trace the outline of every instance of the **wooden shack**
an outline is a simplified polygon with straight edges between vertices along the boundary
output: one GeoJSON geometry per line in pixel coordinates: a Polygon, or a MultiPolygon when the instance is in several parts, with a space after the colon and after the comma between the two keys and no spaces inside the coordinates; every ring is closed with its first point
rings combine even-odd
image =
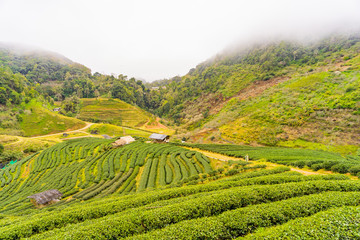
{"type": "Polygon", "coordinates": [[[165,143],[169,142],[169,137],[171,136],[167,135],[166,135],[154,133],[152,134],[151,134],[149,138],[154,142],[159,143],[165,143]]]}
{"type": "Polygon", "coordinates": [[[32,203],[36,206],[41,206],[50,204],[61,200],[61,198],[63,195],[61,192],[55,189],[51,189],[53,190],[48,190],[44,192],[39,193],[26,197],[29,198],[32,203]]]}

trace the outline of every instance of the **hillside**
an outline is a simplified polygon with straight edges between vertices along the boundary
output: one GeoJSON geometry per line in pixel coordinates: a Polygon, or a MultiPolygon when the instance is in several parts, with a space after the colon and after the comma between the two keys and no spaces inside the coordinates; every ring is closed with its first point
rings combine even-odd
{"type": "Polygon", "coordinates": [[[150,113],[143,110],[138,107],[129,104],[117,99],[113,99],[99,98],[95,99],[87,98],[89,99],[82,98],[82,105],[78,114],[77,117],[85,121],[96,122],[108,123],[120,126],[124,126],[133,127],[149,131],[154,131],[160,133],[164,133],[171,134],[172,130],[163,125],[158,122],[159,121],[155,116],[150,113]]]}
{"type": "Polygon", "coordinates": [[[1,202],[0,211],[16,211],[16,208],[23,209],[27,208],[31,209],[31,205],[25,197],[50,188],[59,189],[64,195],[66,202],[71,199],[86,200],[99,195],[103,197],[108,195],[126,193],[133,191],[140,192],[148,189],[161,188],[168,186],[172,187],[186,183],[192,180],[197,180],[202,173],[209,173],[213,171],[212,164],[209,159],[201,154],[175,146],[149,143],[138,141],[119,148],[113,148],[111,144],[115,139],[107,140],[96,138],[79,138],[57,144],[41,152],[40,154],[36,153],[0,171],[1,186],[0,191],[1,197],[8,199],[1,202]]]}
{"type": "Polygon", "coordinates": [[[33,98],[26,103],[24,102],[7,110],[5,106],[0,114],[1,119],[0,126],[0,134],[4,134],[24,136],[35,136],[68,131],[85,127],[85,122],[74,118],[64,116],[56,112],[52,112],[52,106],[42,99],[33,98]]]}
{"type": "Polygon", "coordinates": [[[36,136],[49,134],[61,132],[69,131],[85,127],[85,122],[72,118],[61,115],[46,108],[39,102],[33,100],[26,104],[23,112],[19,118],[21,119],[20,126],[24,132],[24,136],[36,136]]]}
{"type": "MultiPolygon", "coordinates": [[[[306,222],[316,222],[320,219],[326,219],[324,223],[332,226],[340,223],[348,225],[357,224],[358,214],[357,208],[360,198],[360,186],[358,181],[348,180],[347,176],[334,174],[305,176],[286,167],[271,167],[265,170],[266,164],[258,165],[240,160],[225,162],[209,158],[199,152],[168,144],[155,144],[138,141],[119,148],[111,148],[110,144],[113,140],[87,138],[63,142],[31,156],[5,169],[0,171],[0,239],[18,239],[22,238],[37,239],[110,239],[119,238],[142,239],[185,239],[191,238],[222,239],[231,239],[239,237],[260,238],[265,234],[272,236],[291,234],[300,238],[321,234],[325,237],[336,233],[341,236],[353,236],[356,231],[351,227],[345,232],[333,227],[324,232],[319,224],[306,225],[306,222]],[[50,189],[59,189],[64,195],[62,200],[51,205],[34,207],[26,197],[50,189]],[[307,217],[305,223],[301,217],[307,217]],[[277,225],[276,230],[271,227],[277,225]]],[[[298,150],[292,157],[303,156],[313,157],[318,155],[308,150],[298,150]]],[[[344,161],[329,153],[325,153],[321,156],[334,161],[344,161]]],[[[281,151],[273,151],[273,157],[281,156],[281,151]]],[[[207,146],[215,149],[220,146],[207,146]]],[[[206,147],[198,145],[190,147],[206,147]]]]}
{"type": "Polygon", "coordinates": [[[135,127],[139,127],[145,124],[151,118],[151,114],[147,113],[139,108],[136,107],[119,100],[113,99],[105,99],[101,98],[95,99],[85,99],[85,97],[82,101],[82,106],[79,113],[78,118],[86,121],[111,123],[111,124],[128,126],[135,127]]]}
{"type": "Polygon", "coordinates": [[[360,98],[360,37],[351,35],[331,37],[317,42],[303,43],[287,41],[259,44],[221,54],[199,65],[184,76],[148,84],[123,75],[113,76],[96,73],[61,56],[51,53],[29,53],[17,50],[0,50],[0,167],[9,162],[0,172],[0,239],[238,239],[355,239],[359,237],[360,169],[360,98]],[[152,132],[174,134],[170,143],[153,143],[148,138],[152,132]],[[124,135],[134,136],[135,142],[114,147],[115,140],[124,135]],[[54,106],[62,108],[53,111],[54,106]]]}
{"type": "Polygon", "coordinates": [[[43,83],[51,81],[64,81],[67,76],[86,75],[91,74],[91,70],[84,66],[74,62],[67,58],[59,54],[52,52],[21,45],[0,43],[0,66],[9,67],[12,72],[22,74],[32,83],[43,83]]]}
{"type": "MultiPolygon", "coordinates": [[[[243,144],[300,147],[331,150],[345,154],[354,153],[360,144],[359,139],[359,97],[360,38],[358,34],[347,36],[332,36],[317,42],[303,43],[284,41],[261,44],[224,54],[220,54],[190,70],[188,74],[181,78],[177,77],[165,84],[166,88],[161,88],[160,92],[164,96],[163,105],[157,110],[160,115],[173,119],[180,127],[179,132],[183,132],[178,137],[185,137],[196,142],[230,142],[243,144]]],[[[160,81],[149,86],[162,86],[160,81]]]]}

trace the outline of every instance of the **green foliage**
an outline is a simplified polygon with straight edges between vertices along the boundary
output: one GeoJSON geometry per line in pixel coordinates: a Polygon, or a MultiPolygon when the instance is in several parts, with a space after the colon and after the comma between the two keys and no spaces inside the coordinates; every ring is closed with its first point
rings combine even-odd
{"type": "Polygon", "coordinates": [[[357,207],[343,207],[331,209],[327,211],[321,212],[312,216],[304,218],[300,218],[289,222],[283,225],[272,228],[266,228],[259,232],[244,238],[245,239],[281,239],[285,238],[296,239],[355,239],[359,238],[359,232],[358,230],[360,213],[360,209],[357,207]]]}
{"type": "Polygon", "coordinates": [[[80,107],[80,99],[78,97],[74,96],[67,98],[62,102],[62,106],[65,111],[71,113],[77,113],[79,111],[80,107]]]}
{"type": "MultiPolygon", "coordinates": [[[[134,209],[130,211],[117,214],[109,215],[108,217],[96,220],[79,225],[69,225],[68,227],[53,231],[45,234],[45,236],[56,236],[60,238],[69,237],[72,239],[89,238],[94,238],[107,239],[124,237],[165,227],[169,224],[191,219],[196,218],[217,215],[231,209],[272,201],[277,201],[301,196],[329,191],[359,191],[359,184],[354,181],[323,181],[307,181],[299,183],[291,183],[269,186],[257,186],[241,188],[234,188],[218,192],[211,195],[203,195],[200,203],[198,198],[190,198],[180,202],[172,200],[160,208],[156,208],[145,211],[140,211],[147,208],[134,209]]],[[[53,219],[51,224],[61,223],[61,220],[49,215],[38,220],[23,222],[20,225],[3,228],[0,236],[5,237],[23,237],[28,236],[37,232],[36,225],[46,227],[50,219],[53,219]]],[[[127,199],[132,201],[132,205],[139,204],[139,199],[137,198],[127,199]]],[[[349,196],[349,204],[354,204],[354,194],[349,196]]],[[[330,200],[329,208],[332,205],[336,205],[336,202],[330,200]]],[[[102,209],[98,205],[98,210],[102,209]]],[[[321,210],[321,202],[319,206],[321,210]]]]}
{"type": "Polygon", "coordinates": [[[324,193],[309,195],[310,196],[295,197],[290,199],[240,208],[226,212],[217,216],[200,218],[186,221],[171,225],[160,230],[150,232],[146,234],[135,236],[129,239],[171,239],[173,235],[180,239],[186,239],[191,234],[192,239],[197,239],[205,237],[207,239],[228,239],[245,235],[259,228],[273,226],[288,222],[290,219],[305,217],[334,207],[349,206],[356,206],[360,200],[360,196],[358,192],[343,193],[341,192],[328,192],[324,193]]]}

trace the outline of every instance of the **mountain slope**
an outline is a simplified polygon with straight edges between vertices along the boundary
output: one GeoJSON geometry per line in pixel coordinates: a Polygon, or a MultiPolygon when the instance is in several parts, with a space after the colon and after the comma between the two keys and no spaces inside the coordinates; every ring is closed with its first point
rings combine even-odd
{"type": "Polygon", "coordinates": [[[230,139],[235,142],[252,143],[256,142],[268,145],[288,144],[299,139],[304,141],[318,143],[326,145],[360,145],[359,136],[360,119],[359,115],[360,73],[349,68],[345,71],[310,73],[305,76],[299,76],[264,91],[261,95],[242,100],[235,97],[218,116],[203,126],[210,127],[219,127],[223,137],[230,139]],[[230,119],[225,123],[223,115],[232,113],[235,120],[230,119]],[[223,121],[223,125],[216,124],[220,119],[223,121]]]}
{"type": "Polygon", "coordinates": [[[25,76],[31,83],[42,83],[50,81],[64,81],[67,74],[72,76],[77,75],[87,75],[91,74],[91,70],[77,63],[75,63],[61,55],[56,53],[27,47],[2,43],[0,46],[0,66],[7,66],[15,73],[19,73],[25,76]]]}
{"type": "Polygon", "coordinates": [[[82,119],[86,121],[111,123],[111,124],[128,126],[133,127],[139,127],[143,125],[151,119],[152,115],[137,107],[131,105],[120,100],[114,99],[110,99],[100,98],[96,99],[92,98],[82,98],[82,106],[79,113],[78,118],[82,119]]]}
{"type": "Polygon", "coordinates": [[[360,144],[358,128],[360,120],[358,98],[359,91],[360,45],[360,38],[357,34],[345,36],[335,36],[320,41],[305,44],[293,42],[280,42],[258,45],[233,53],[220,55],[198,66],[180,79],[177,78],[169,82],[165,89],[160,89],[165,98],[158,112],[171,118],[182,126],[183,130],[179,137],[189,137],[194,141],[216,141],[220,142],[229,141],[237,143],[293,146],[314,148],[327,146],[336,151],[345,146],[343,153],[353,153],[360,144]],[[188,130],[194,131],[189,135],[188,130]]]}
{"type": "Polygon", "coordinates": [[[153,132],[168,134],[172,134],[173,130],[160,123],[156,116],[138,107],[117,99],[103,98],[83,98],[81,106],[78,116],[76,117],[85,121],[96,122],[100,122],[114,124],[120,126],[124,126],[133,127],[153,132]]]}
{"type": "Polygon", "coordinates": [[[24,106],[23,114],[20,114],[19,120],[21,118],[20,127],[24,132],[24,136],[38,136],[67,131],[74,130],[81,128],[86,126],[86,123],[80,120],[73,118],[64,116],[56,112],[52,112],[52,111],[44,107],[42,103],[35,100],[32,100],[24,106]]]}

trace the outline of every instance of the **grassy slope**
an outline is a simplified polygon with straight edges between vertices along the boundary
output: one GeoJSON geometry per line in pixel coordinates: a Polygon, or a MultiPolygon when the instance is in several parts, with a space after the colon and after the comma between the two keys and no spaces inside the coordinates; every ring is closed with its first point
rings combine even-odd
{"type": "Polygon", "coordinates": [[[64,116],[53,112],[42,106],[42,104],[34,99],[25,105],[25,110],[26,109],[22,115],[22,121],[20,125],[26,136],[36,136],[55,133],[73,130],[81,128],[86,126],[85,122],[80,120],[64,116]]]}
{"type": "Polygon", "coordinates": [[[83,105],[81,109],[78,118],[89,121],[96,122],[110,123],[115,125],[132,127],[138,128],[147,131],[168,134],[172,134],[174,131],[163,125],[159,123],[158,119],[150,113],[143,110],[138,107],[134,106],[117,99],[109,99],[103,98],[93,99],[89,99],[83,98],[83,105]]]}
{"type": "Polygon", "coordinates": [[[9,150],[19,152],[23,152],[26,154],[30,154],[46,148],[62,141],[58,138],[52,137],[36,139],[29,138],[25,137],[15,136],[4,135],[0,135],[0,144],[4,145],[5,150],[9,150]]]}
{"type": "Polygon", "coordinates": [[[360,144],[359,140],[359,91],[360,47],[359,38],[346,39],[346,37],[327,40],[305,46],[301,46],[291,43],[279,43],[252,49],[242,55],[221,55],[217,58],[199,65],[195,70],[183,77],[181,81],[168,87],[171,96],[178,97],[184,101],[181,105],[170,108],[170,116],[177,116],[182,123],[178,138],[191,137],[192,141],[200,143],[204,142],[209,143],[213,142],[224,143],[224,139],[232,142],[257,145],[273,145],[328,150],[344,154],[353,153],[360,144]],[[298,50],[305,54],[295,58],[293,54],[298,50]]]}
{"type": "Polygon", "coordinates": [[[124,136],[128,135],[135,136],[143,137],[147,138],[152,134],[149,132],[137,129],[122,127],[110,124],[94,124],[87,130],[89,133],[93,130],[97,130],[99,134],[103,135],[104,134],[111,136],[111,137],[124,136]]]}
{"type": "Polygon", "coordinates": [[[348,154],[354,153],[359,146],[360,126],[359,110],[360,78],[359,68],[360,64],[360,56],[359,56],[341,65],[334,65],[319,69],[314,73],[297,74],[275,85],[270,86],[257,94],[252,94],[255,88],[249,88],[249,93],[243,93],[230,99],[221,106],[219,112],[202,121],[202,129],[213,129],[200,138],[205,139],[214,136],[220,141],[220,133],[222,138],[236,143],[251,144],[259,144],[293,147],[302,147],[310,149],[319,149],[348,154]]]}
{"type": "MultiPolygon", "coordinates": [[[[318,143],[317,149],[323,145],[343,145],[343,153],[350,153],[356,149],[360,144],[359,139],[360,133],[359,129],[360,125],[359,108],[358,104],[360,91],[360,74],[356,71],[347,71],[340,74],[328,72],[317,73],[302,77],[295,78],[279,85],[267,91],[261,96],[243,101],[235,102],[232,107],[236,109],[238,116],[235,121],[225,124],[220,128],[223,135],[232,140],[245,143],[258,142],[265,144],[274,144],[288,146],[301,146],[308,147],[305,143],[298,141],[300,139],[306,142],[313,142],[318,143]]],[[[338,146],[338,149],[331,149],[341,151],[338,146]]]]}
{"type": "Polygon", "coordinates": [[[121,125],[133,127],[139,127],[143,125],[150,120],[151,116],[152,115],[136,107],[117,99],[106,99],[102,98],[94,99],[87,99],[83,98],[83,106],[80,110],[79,118],[85,120],[103,122],[111,123],[117,125],[121,125]]]}

